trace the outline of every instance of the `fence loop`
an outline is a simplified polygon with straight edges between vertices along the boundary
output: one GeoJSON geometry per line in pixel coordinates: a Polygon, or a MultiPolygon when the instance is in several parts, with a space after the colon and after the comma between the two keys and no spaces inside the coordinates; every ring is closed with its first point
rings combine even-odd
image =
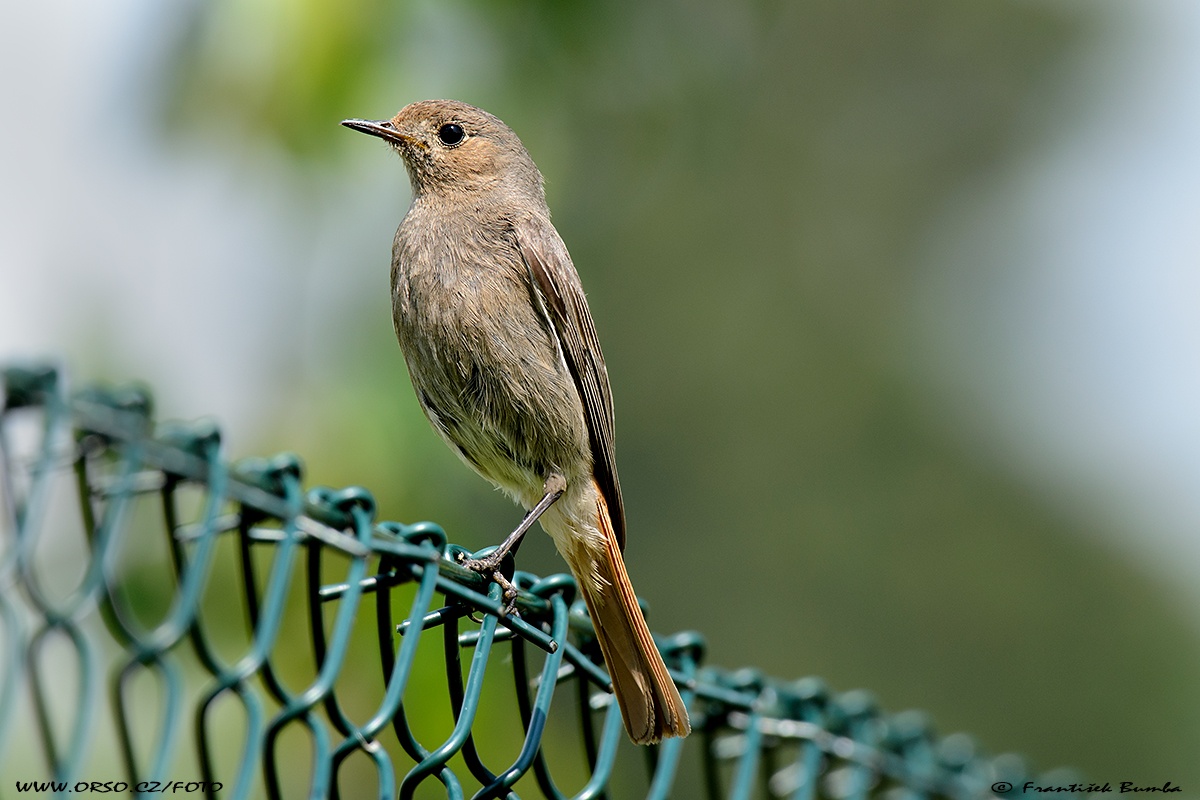
{"type": "Polygon", "coordinates": [[[161,426],[155,437],[160,443],[207,462],[217,460],[221,441],[221,434],[215,423],[211,420],[204,419],[188,423],[173,422],[161,426]]]}
{"type": "Polygon", "coordinates": [[[924,712],[915,710],[908,710],[892,716],[888,721],[885,737],[887,743],[899,750],[925,744],[931,740],[933,733],[932,719],[924,712]]]}
{"type": "MultiPolygon", "coordinates": [[[[536,597],[547,599],[557,596],[561,596],[567,607],[574,602],[577,590],[577,585],[574,578],[570,574],[562,573],[540,578],[531,573],[517,573],[523,582],[528,582],[528,586],[517,585],[536,597]]],[[[567,613],[565,607],[563,613],[567,613]]]]}
{"type": "Polygon", "coordinates": [[[381,522],[378,527],[382,531],[402,539],[410,544],[419,546],[430,545],[437,550],[439,557],[445,552],[447,544],[447,537],[442,528],[435,523],[429,522],[421,522],[409,525],[393,522],[381,522]]]}
{"type": "Polygon", "coordinates": [[[667,662],[679,662],[686,660],[695,665],[702,663],[706,654],[707,644],[706,640],[702,634],[696,631],[684,631],[663,638],[658,642],[660,651],[667,662]]]}
{"type": "Polygon", "coordinates": [[[12,366],[0,371],[0,389],[3,393],[4,402],[3,411],[11,411],[19,408],[45,406],[58,395],[60,374],[58,368],[50,364],[33,364],[24,366],[12,366]]]}
{"type": "Polygon", "coordinates": [[[98,385],[83,388],[76,396],[76,402],[83,405],[91,405],[117,412],[128,421],[131,418],[142,418],[148,423],[152,417],[154,408],[153,395],[149,388],[138,384],[125,385],[127,386],[113,387],[98,385]]]}
{"type": "Polygon", "coordinates": [[[288,480],[298,483],[303,480],[303,461],[294,453],[284,452],[267,459],[256,457],[242,459],[235,463],[231,470],[233,477],[238,480],[286,501],[288,480]]]}
{"type": "Polygon", "coordinates": [[[308,492],[306,513],[315,520],[334,528],[345,530],[355,528],[355,512],[360,511],[373,521],[376,510],[376,503],[374,497],[367,489],[356,485],[339,490],[335,490],[328,487],[315,487],[308,492]]]}

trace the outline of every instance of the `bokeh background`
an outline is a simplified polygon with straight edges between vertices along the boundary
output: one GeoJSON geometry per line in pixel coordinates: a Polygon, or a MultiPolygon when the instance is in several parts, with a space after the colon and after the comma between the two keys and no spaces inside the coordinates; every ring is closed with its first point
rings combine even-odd
{"type": "MultiPolygon", "coordinates": [[[[610,368],[617,410],[619,460],[629,519],[628,567],[659,631],[701,630],[713,664],[756,667],[783,679],[818,673],[837,689],[870,688],[886,709],[927,708],[941,731],[970,730],[992,751],[1022,751],[1040,768],[1071,764],[1095,781],[1200,784],[1200,192],[1200,6],[1187,0],[788,2],[619,2],[270,0],[46,0],[0,7],[0,358],[58,357],[77,381],[143,379],[154,387],[161,417],[219,419],[231,457],[292,449],[305,455],[310,483],[370,486],[385,518],[439,521],[453,540],[476,548],[498,541],[520,514],[444,448],[421,418],[391,332],[387,286],[390,238],[410,199],[402,164],[382,144],[337,126],[343,117],[387,117],[412,99],[454,96],[496,112],[520,134],[546,176],[549,202],[587,288],[610,368]]],[[[563,569],[544,536],[522,548],[522,567],[545,574],[563,569]]]]}

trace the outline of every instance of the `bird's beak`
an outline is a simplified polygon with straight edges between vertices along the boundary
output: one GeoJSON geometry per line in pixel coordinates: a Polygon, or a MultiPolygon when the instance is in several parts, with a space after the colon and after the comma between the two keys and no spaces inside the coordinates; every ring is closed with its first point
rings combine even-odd
{"type": "Polygon", "coordinates": [[[375,121],[359,119],[349,119],[341,121],[342,125],[357,131],[378,137],[395,144],[408,145],[412,143],[412,138],[396,129],[390,120],[375,121]]]}

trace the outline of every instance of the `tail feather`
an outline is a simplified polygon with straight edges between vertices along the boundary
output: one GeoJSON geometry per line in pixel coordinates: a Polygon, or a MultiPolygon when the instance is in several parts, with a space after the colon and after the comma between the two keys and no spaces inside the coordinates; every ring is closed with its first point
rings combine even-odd
{"type": "Polygon", "coordinates": [[[592,620],[629,736],[635,744],[655,743],[665,738],[686,736],[691,730],[686,708],[654,642],[638,604],[637,598],[626,571],[603,496],[598,494],[597,510],[604,546],[590,553],[591,563],[584,565],[571,564],[592,620]]]}

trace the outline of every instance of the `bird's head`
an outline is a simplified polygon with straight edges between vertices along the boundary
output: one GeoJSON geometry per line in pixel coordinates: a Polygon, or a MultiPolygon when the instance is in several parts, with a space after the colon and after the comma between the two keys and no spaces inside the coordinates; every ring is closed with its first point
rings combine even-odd
{"type": "Polygon", "coordinates": [[[343,120],[342,125],[383,139],[401,155],[407,167],[414,193],[418,196],[442,191],[469,192],[496,190],[521,193],[543,199],[542,177],[516,134],[501,120],[482,110],[462,102],[450,100],[427,100],[409,104],[389,120],[374,121],[359,119],[343,120]]]}

